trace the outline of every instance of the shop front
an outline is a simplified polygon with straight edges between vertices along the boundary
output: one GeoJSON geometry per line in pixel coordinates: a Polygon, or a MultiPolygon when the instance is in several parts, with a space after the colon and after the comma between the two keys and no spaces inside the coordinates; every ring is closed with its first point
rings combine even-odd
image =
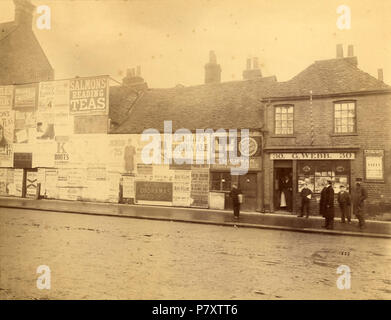
{"type": "Polygon", "coordinates": [[[300,193],[305,185],[313,192],[313,196],[310,202],[310,208],[311,214],[318,215],[318,206],[320,198],[320,192],[326,184],[328,180],[332,180],[335,193],[336,195],[340,189],[340,185],[344,185],[350,191],[352,173],[351,172],[352,162],[355,161],[356,155],[355,151],[337,152],[333,151],[327,152],[323,151],[319,152],[301,152],[294,151],[292,152],[269,152],[269,158],[271,165],[271,180],[272,178],[270,197],[270,205],[271,211],[281,211],[298,213],[300,211],[301,203],[300,193]]]}

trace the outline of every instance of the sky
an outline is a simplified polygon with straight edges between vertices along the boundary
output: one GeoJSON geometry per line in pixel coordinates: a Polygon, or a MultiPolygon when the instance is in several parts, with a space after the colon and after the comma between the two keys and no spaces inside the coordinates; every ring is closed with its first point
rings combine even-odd
{"type": "MultiPolygon", "coordinates": [[[[34,22],[34,31],[55,71],[56,79],[108,74],[120,82],[129,68],[141,67],[141,74],[150,87],[172,87],[178,84],[187,85],[203,84],[204,78],[204,66],[208,59],[210,50],[214,50],[222,70],[222,81],[241,80],[247,58],[258,57],[263,76],[275,75],[279,81],[287,81],[316,60],[336,58],[336,44],[343,43],[345,56],[349,44],[354,45],[354,53],[358,58],[359,68],[376,77],[378,68],[383,68],[385,82],[391,85],[391,1],[386,0],[198,0],[31,0],[34,5],[48,5],[51,10],[51,30],[38,30],[34,22]],[[338,30],[336,23],[338,18],[337,7],[342,4],[351,7],[351,30],[338,30]]],[[[14,10],[13,0],[0,0],[0,22],[13,20],[14,10]]]]}

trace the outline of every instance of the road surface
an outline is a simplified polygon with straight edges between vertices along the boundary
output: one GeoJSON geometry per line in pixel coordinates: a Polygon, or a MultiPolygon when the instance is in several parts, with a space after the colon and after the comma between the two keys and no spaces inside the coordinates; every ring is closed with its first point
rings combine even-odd
{"type": "Polygon", "coordinates": [[[391,299],[391,240],[383,239],[303,233],[284,231],[230,227],[126,218],[0,208],[0,298],[5,299],[391,299]],[[338,278],[337,269],[341,265],[349,266],[351,273],[351,289],[339,290],[336,283],[338,278]],[[49,266],[51,273],[50,289],[37,289],[37,267],[41,265],[49,266]]]}

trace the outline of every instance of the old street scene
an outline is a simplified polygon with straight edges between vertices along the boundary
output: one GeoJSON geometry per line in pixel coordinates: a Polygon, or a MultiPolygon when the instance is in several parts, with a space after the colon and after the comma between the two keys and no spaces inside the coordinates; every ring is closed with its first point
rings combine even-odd
{"type": "MultiPolygon", "coordinates": [[[[141,2],[65,1],[51,4],[51,28],[41,29],[39,7],[45,3],[39,0],[13,0],[0,3],[0,299],[391,299],[391,91],[386,54],[370,58],[374,52],[385,52],[383,41],[369,40],[353,28],[348,35],[337,29],[335,11],[319,16],[320,26],[331,18],[331,36],[322,41],[309,39],[317,49],[312,51],[283,36],[285,43],[276,40],[289,31],[260,31],[265,39],[249,31],[263,23],[251,9],[234,2],[193,4],[194,13],[172,0],[141,2]],[[78,36],[69,30],[91,12],[91,26],[83,25],[78,36]],[[161,17],[166,13],[168,17],[165,26],[161,17]],[[184,20],[171,18],[184,14],[184,20]]],[[[277,19],[292,14],[298,19],[291,24],[301,26],[297,9],[288,5],[283,13],[276,4],[268,6],[261,0],[253,7],[266,12],[257,14],[277,19]]],[[[375,10],[385,11],[391,6],[385,3],[375,10]]],[[[299,0],[296,4],[304,7],[308,2],[299,0]]]]}

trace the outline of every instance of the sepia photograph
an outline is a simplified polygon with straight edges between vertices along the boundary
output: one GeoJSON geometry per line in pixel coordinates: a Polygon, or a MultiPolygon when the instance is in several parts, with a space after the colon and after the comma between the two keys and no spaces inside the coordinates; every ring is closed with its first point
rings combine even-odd
{"type": "Polygon", "coordinates": [[[243,314],[242,300],[391,300],[391,2],[387,0],[273,0],[0,0],[0,300],[150,300],[143,318],[238,317],[243,314]]]}

